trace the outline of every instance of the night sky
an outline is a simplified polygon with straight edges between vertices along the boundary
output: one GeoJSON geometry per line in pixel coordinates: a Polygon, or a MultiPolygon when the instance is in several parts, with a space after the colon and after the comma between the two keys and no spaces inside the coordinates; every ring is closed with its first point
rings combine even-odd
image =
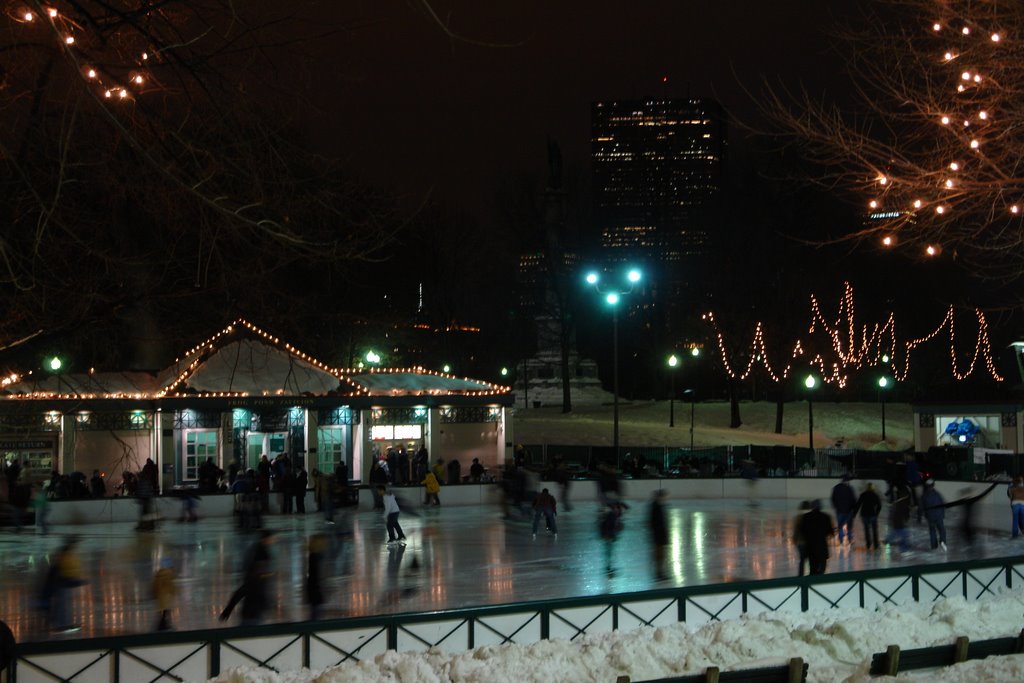
{"type": "MultiPolygon", "coordinates": [[[[365,180],[398,192],[412,205],[428,194],[463,207],[486,220],[501,179],[519,171],[546,172],[546,136],[553,136],[562,147],[568,173],[585,173],[589,148],[589,106],[593,100],[652,95],[713,97],[746,119],[755,111],[736,76],[756,89],[762,75],[822,91],[841,63],[829,49],[825,30],[837,18],[829,3],[795,0],[782,3],[665,1],[636,3],[599,1],[439,2],[430,5],[463,40],[450,38],[417,1],[404,2],[358,2],[325,8],[327,25],[356,27],[305,46],[313,57],[303,73],[310,83],[312,110],[307,119],[309,135],[329,153],[340,157],[365,180]]],[[[739,131],[734,129],[731,144],[738,142],[739,131]]]]}

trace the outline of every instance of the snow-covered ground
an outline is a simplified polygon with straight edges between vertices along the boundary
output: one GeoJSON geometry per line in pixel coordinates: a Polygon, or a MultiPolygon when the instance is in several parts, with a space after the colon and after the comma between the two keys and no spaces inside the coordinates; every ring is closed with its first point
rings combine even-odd
{"type": "MultiPolygon", "coordinates": [[[[727,402],[700,402],[693,405],[694,445],[700,447],[727,445],[808,445],[808,405],[805,401],[785,403],[782,434],[775,434],[776,404],[771,402],[743,402],[739,405],[742,424],[738,429],[729,429],[730,407],[727,402]]],[[[882,441],[881,405],[877,403],[834,402],[814,402],[813,409],[815,446],[821,448],[842,444],[846,448],[903,450],[913,445],[913,415],[909,403],[886,403],[886,441],[882,441]]],[[[515,417],[515,442],[612,446],[613,424],[613,409],[611,405],[576,406],[571,413],[563,414],[560,407],[517,409],[515,417]]],[[[646,401],[642,402],[620,402],[620,442],[623,447],[656,446],[689,446],[691,405],[681,401],[674,402],[674,427],[669,428],[670,406],[668,401],[646,401]]]]}
{"type": "MultiPolygon", "coordinates": [[[[218,683],[438,683],[450,681],[461,683],[586,683],[615,680],[617,675],[626,675],[636,682],[686,674],[699,674],[712,664],[729,670],[783,665],[792,657],[802,657],[809,666],[808,681],[824,683],[898,680],[892,678],[871,678],[868,673],[872,655],[894,644],[904,649],[952,644],[958,635],[977,640],[1018,635],[1024,622],[1024,594],[1019,589],[975,602],[953,597],[932,603],[887,607],[877,611],[854,609],[785,613],[767,613],[693,627],[685,624],[587,636],[576,641],[550,640],[528,645],[488,646],[453,655],[434,650],[424,653],[387,652],[371,661],[347,663],[324,671],[274,672],[248,668],[230,669],[214,680],[218,683]]],[[[966,663],[945,669],[900,675],[899,682],[931,683],[1024,681],[1024,654],[966,663]]]]}

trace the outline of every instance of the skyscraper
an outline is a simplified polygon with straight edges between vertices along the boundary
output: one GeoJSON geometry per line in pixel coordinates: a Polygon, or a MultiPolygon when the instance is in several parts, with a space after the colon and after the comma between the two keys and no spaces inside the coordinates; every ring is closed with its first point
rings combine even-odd
{"type": "Polygon", "coordinates": [[[593,212],[603,259],[612,262],[640,258],[647,261],[674,262],[706,253],[708,240],[709,214],[722,188],[726,124],[720,104],[711,100],[648,98],[640,100],[614,100],[595,102],[592,106],[591,168],[593,183],[593,212]]]}

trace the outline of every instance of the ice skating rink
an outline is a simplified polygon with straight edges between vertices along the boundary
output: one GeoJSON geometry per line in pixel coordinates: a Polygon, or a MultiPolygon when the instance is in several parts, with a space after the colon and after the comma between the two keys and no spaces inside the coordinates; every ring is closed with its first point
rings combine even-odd
{"type": "MultiPolygon", "coordinates": [[[[404,546],[387,546],[383,517],[375,511],[340,512],[331,526],[319,514],[265,517],[265,527],[279,531],[273,550],[272,605],[266,623],[300,621],[308,618],[303,599],[307,540],[312,533],[325,532],[331,540],[323,576],[327,598],[323,618],[450,608],[791,576],[797,573],[797,554],[789,538],[796,509],[792,502],[766,500],[755,507],[743,500],[668,500],[670,578],[657,582],[647,523],[647,502],[631,502],[623,518],[624,528],[612,549],[612,572],[606,570],[606,548],[598,533],[599,505],[589,501],[558,512],[558,538],[541,529],[535,540],[531,535],[532,516],[505,519],[497,507],[470,506],[421,509],[407,499],[400,520],[409,542],[404,546]]],[[[139,532],[129,523],[57,526],[46,537],[33,530],[0,530],[0,618],[9,624],[18,640],[85,637],[153,631],[158,617],[151,589],[152,576],[163,558],[171,558],[177,574],[178,595],[171,619],[176,630],[219,627],[218,614],[242,579],[241,569],[255,534],[237,530],[231,518],[212,518],[189,524],[166,521],[154,532],[139,532]],[[87,584],[73,591],[72,619],[83,628],[74,634],[53,636],[34,602],[49,559],[69,533],[80,537],[79,552],[87,584]]],[[[1024,539],[1009,539],[1009,507],[984,507],[979,525],[1006,531],[981,530],[972,548],[960,541],[956,508],[947,513],[949,552],[929,550],[927,525],[911,523],[912,552],[903,554],[884,545],[880,551],[865,551],[858,519],[854,546],[832,546],[829,572],[1017,555],[1024,549],[1024,539]]],[[[880,530],[885,536],[884,510],[880,530]]]]}

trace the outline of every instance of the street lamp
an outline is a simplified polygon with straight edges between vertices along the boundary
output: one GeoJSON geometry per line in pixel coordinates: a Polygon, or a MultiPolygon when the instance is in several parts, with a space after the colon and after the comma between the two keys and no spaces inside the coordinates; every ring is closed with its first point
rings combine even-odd
{"type": "Polygon", "coordinates": [[[618,405],[619,401],[618,360],[618,306],[622,296],[632,292],[636,284],[640,281],[642,276],[640,271],[636,269],[630,269],[626,275],[627,284],[624,288],[618,287],[613,284],[604,287],[599,274],[593,271],[587,274],[585,278],[586,282],[600,294],[604,295],[605,302],[611,307],[613,327],[613,446],[617,468],[619,465],[619,414],[618,405]]]}
{"type": "Polygon", "coordinates": [[[694,448],[694,428],[695,406],[695,391],[692,389],[687,389],[683,391],[683,395],[685,396],[689,395],[691,406],[690,435],[690,451],[691,455],[694,448]]]}
{"type": "Polygon", "coordinates": [[[378,353],[371,349],[365,354],[365,358],[366,362],[375,365],[381,364],[382,357],[378,353]]]}
{"type": "Polygon", "coordinates": [[[669,424],[670,428],[674,428],[674,403],[675,387],[674,389],[675,374],[674,370],[679,365],[679,360],[677,356],[673,354],[667,359],[667,363],[670,369],[669,373],[670,377],[670,420],[669,424]]]}
{"type": "Polygon", "coordinates": [[[891,382],[885,375],[878,378],[879,395],[881,406],[882,428],[882,441],[886,441],[886,425],[885,402],[885,391],[890,387],[891,382]]]}
{"type": "Polygon", "coordinates": [[[805,377],[804,384],[807,390],[809,435],[809,448],[813,451],[814,447],[813,442],[813,407],[811,391],[816,388],[818,381],[816,377],[812,374],[805,377]]]}

